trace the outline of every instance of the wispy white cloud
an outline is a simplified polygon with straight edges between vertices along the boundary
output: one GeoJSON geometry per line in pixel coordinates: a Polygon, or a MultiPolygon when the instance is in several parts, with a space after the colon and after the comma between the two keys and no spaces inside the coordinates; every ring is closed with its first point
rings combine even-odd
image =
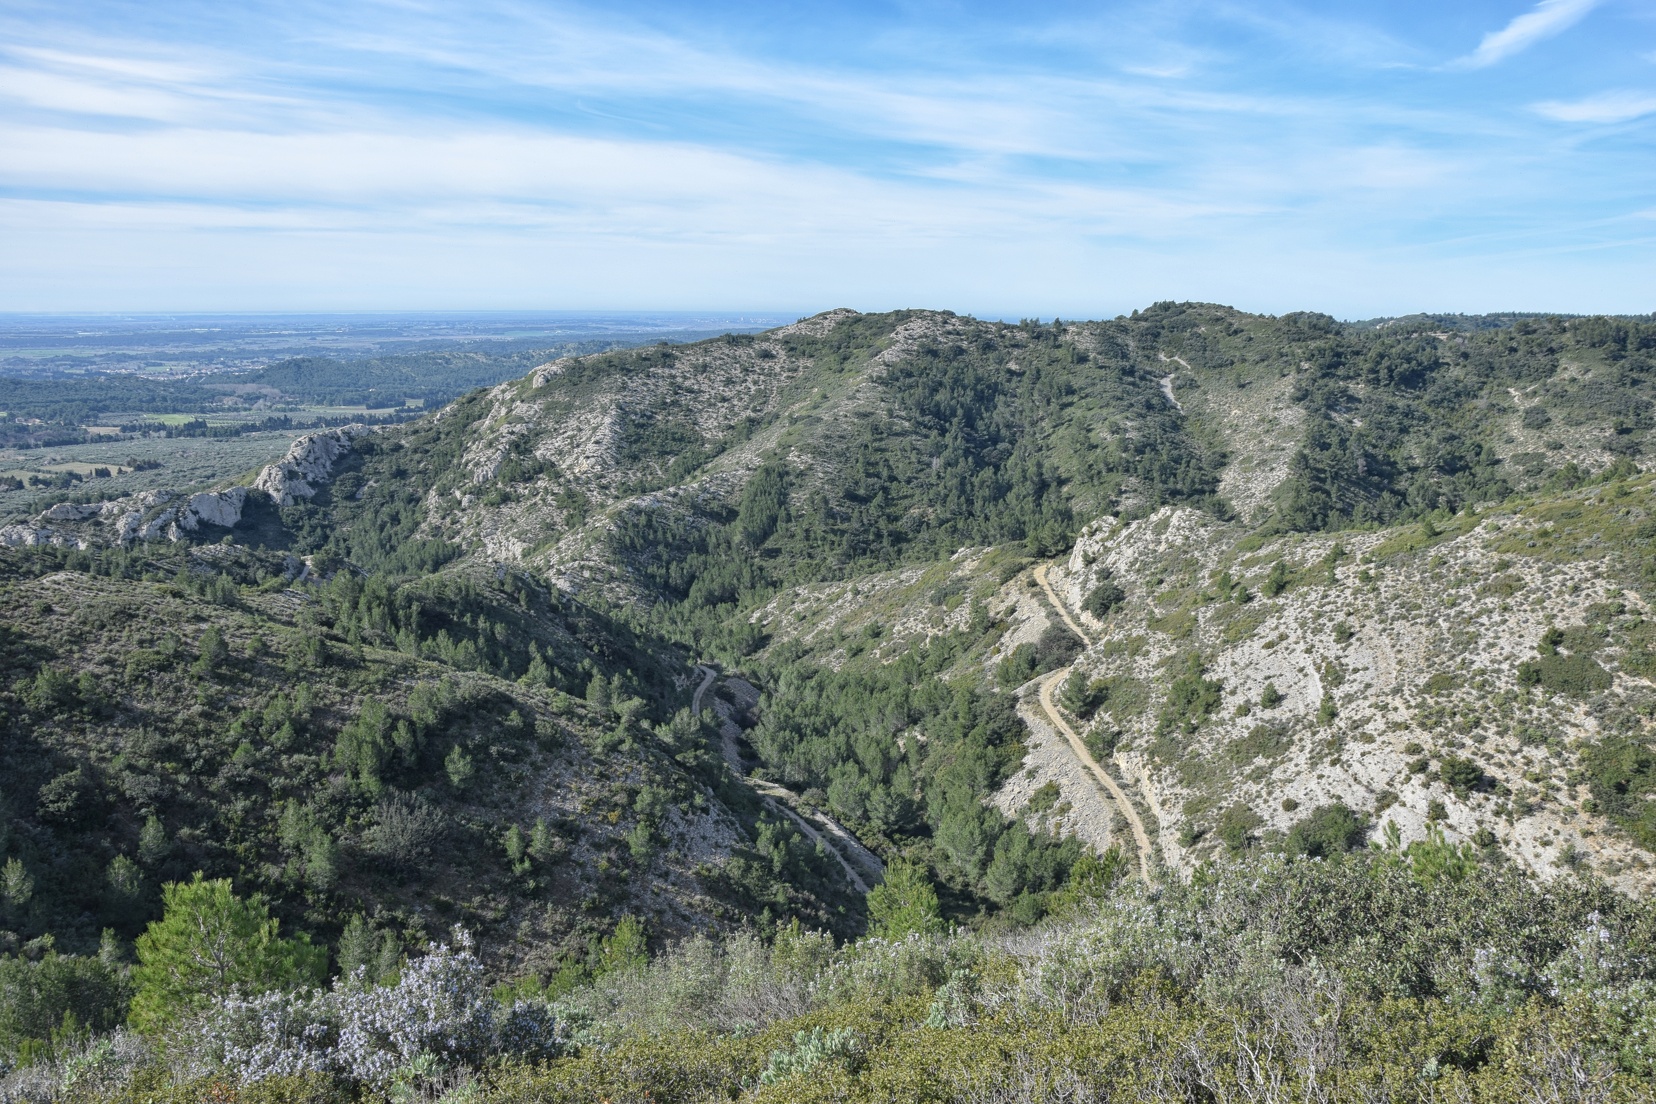
{"type": "Polygon", "coordinates": [[[1626,122],[1656,113],[1656,93],[1629,91],[1612,91],[1573,101],[1545,101],[1533,105],[1533,110],[1544,117],[1563,122],[1607,124],[1626,122]]]}
{"type": "Polygon", "coordinates": [[[1481,68],[1493,65],[1528,48],[1538,42],[1561,33],[1579,21],[1598,5],[1599,0],[1542,0],[1533,10],[1515,18],[1502,29],[1487,33],[1473,52],[1455,63],[1458,68],[1481,68]]]}
{"type": "Polygon", "coordinates": [[[1184,77],[1190,74],[1193,67],[1187,63],[1175,63],[1162,65],[1124,65],[1121,70],[1129,75],[1145,76],[1160,79],[1175,79],[1184,77]]]}
{"type": "MultiPolygon", "coordinates": [[[[1605,143],[1582,144],[1543,121],[1615,121],[1648,113],[1638,93],[1533,104],[1581,85],[1507,91],[1499,102],[1449,94],[1441,67],[1381,71],[1392,57],[1412,62],[1447,50],[1331,21],[1296,41],[1294,19],[1249,15],[1304,6],[1304,0],[1242,5],[1233,0],[1122,0],[1137,22],[1104,5],[1079,28],[1056,16],[1035,26],[906,19],[899,37],[780,47],[731,29],[668,25],[615,0],[605,10],[548,0],[384,0],[360,6],[329,0],[250,1],[196,39],[193,28],[160,23],[125,41],[84,20],[72,26],[0,22],[0,306],[82,302],[87,258],[129,248],[133,274],[160,263],[209,303],[224,272],[319,294],[327,256],[353,277],[327,295],[461,294],[513,303],[556,293],[558,303],[757,304],[777,293],[878,305],[831,289],[882,286],[899,301],[1010,306],[997,287],[1031,287],[1015,304],[1067,312],[1111,279],[1137,288],[1121,306],[1170,297],[1238,298],[1263,307],[1331,306],[1327,275],[1394,248],[1464,252],[1469,274],[1481,245],[1461,233],[1530,226],[1549,245],[1583,238],[1555,216],[1562,195],[1581,208],[1642,193],[1644,162],[1605,143]],[[1312,296],[1259,299],[1258,257],[1279,257],[1275,276],[1312,296]],[[356,257],[377,257],[372,289],[360,290],[356,257]],[[686,289],[711,289],[712,299],[685,303],[686,289]]],[[[1530,11],[1554,20],[1488,48],[1511,50],[1561,27],[1556,1],[1530,11]]],[[[1589,62],[1597,87],[1646,84],[1647,69],[1611,74],[1589,62]]],[[[1417,297],[1420,273],[1396,284],[1417,297]]]]}

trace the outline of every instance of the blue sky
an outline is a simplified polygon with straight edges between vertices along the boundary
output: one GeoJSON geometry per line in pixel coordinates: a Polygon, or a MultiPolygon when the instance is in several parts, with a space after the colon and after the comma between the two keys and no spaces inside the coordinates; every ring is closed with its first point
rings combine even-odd
{"type": "Polygon", "coordinates": [[[1350,318],[1423,310],[1656,311],[1656,5],[1647,0],[1049,3],[558,3],[504,0],[0,2],[0,310],[659,309],[805,311],[923,306],[1002,316],[1106,317],[1163,298],[1212,300],[1268,312],[1313,308],[1350,318]]]}

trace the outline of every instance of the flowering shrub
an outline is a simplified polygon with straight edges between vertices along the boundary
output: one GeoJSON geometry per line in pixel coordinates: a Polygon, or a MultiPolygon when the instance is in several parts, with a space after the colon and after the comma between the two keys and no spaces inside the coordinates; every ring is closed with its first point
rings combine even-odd
{"type": "Polygon", "coordinates": [[[1601,1037],[1614,1049],[1618,1066],[1647,1077],[1656,1076],[1656,982],[1642,975],[1650,964],[1629,953],[1625,941],[1605,925],[1599,912],[1592,912],[1570,946],[1547,966],[1542,975],[1551,983],[1551,996],[1593,1011],[1601,1037]]]}
{"type": "Polygon", "coordinates": [[[153,1055],[142,1038],[124,1029],[117,1029],[110,1034],[65,1048],[56,1055],[0,1077],[0,1104],[44,1104],[73,1099],[98,1099],[116,1094],[153,1055]]]}
{"type": "Polygon", "coordinates": [[[307,1073],[328,1073],[382,1088],[407,1079],[408,1070],[445,1071],[477,1068],[498,1055],[535,1060],[556,1057],[568,1048],[566,1035],[546,1004],[521,1000],[504,1009],[492,995],[469,933],[456,928],[453,946],[432,943],[427,955],[408,964],[394,986],[365,987],[358,976],[338,978],[330,990],[267,993],[248,998],[236,997],[218,1002],[199,1024],[199,1041],[211,1057],[247,1082],[307,1073]]]}
{"type": "Polygon", "coordinates": [[[275,991],[247,998],[235,997],[220,1001],[202,1021],[202,1041],[210,1055],[248,1081],[262,1081],[273,1077],[310,1073],[334,1072],[338,1066],[336,1054],[339,1031],[337,992],[315,991],[293,992],[275,991]]]}
{"type": "Polygon", "coordinates": [[[495,1050],[497,1002],[493,999],[467,933],[457,930],[455,935],[459,950],[452,953],[447,946],[433,946],[429,955],[408,965],[395,986],[360,990],[346,988],[336,993],[340,1003],[340,1034],[336,1053],[346,1075],[360,1082],[383,1083],[398,1068],[427,1053],[448,1066],[478,1066],[495,1050]]]}

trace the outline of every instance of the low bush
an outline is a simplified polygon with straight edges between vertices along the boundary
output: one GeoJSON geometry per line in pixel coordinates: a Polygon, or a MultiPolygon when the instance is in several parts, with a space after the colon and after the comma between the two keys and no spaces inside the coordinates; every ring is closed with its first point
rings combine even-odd
{"type": "Polygon", "coordinates": [[[1204,667],[1199,657],[1193,654],[1187,657],[1180,670],[1169,686],[1167,699],[1158,720],[1158,733],[1163,735],[1175,732],[1194,732],[1203,720],[1217,709],[1222,701],[1223,687],[1221,683],[1204,678],[1204,667]]]}
{"type": "Polygon", "coordinates": [[[1285,847],[1288,854],[1316,858],[1324,858],[1361,847],[1366,834],[1366,829],[1360,818],[1342,802],[1320,806],[1292,826],[1287,835],[1285,847]]]}
{"type": "Polygon", "coordinates": [[[1656,850],[1656,753],[1643,743],[1627,738],[1605,740],[1583,752],[1582,761],[1592,799],[1605,816],[1628,832],[1639,844],[1649,850],[1656,850]]]}
{"type": "Polygon", "coordinates": [[[1613,682],[1612,674],[1590,656],[1578,654],[1552,654],[1521,662],[1516,673],[1520,685],[1540,687],[1555,692],[1581,697],[1609,689],[1613,682]]]}
{"type": "Polygon", "coordinates": [[[1221,815],[1215,827],[1215,833],[1233,854],[1241,852],[1253,838],[1253,834],[1263,823],[1263,819],[1253,810],[1244,804],[1238,803],[1226,809],[1221,815]]]}
{"type": "Polygon", "coordinates": [[[352,977],[340,977],[328,990],[273,991],[251,996],[235,996],[216,1002],[193,1027],[192,1047],[196,1054],[250,1082],[324,1073],[358,1085],[389,1089],[395,1084],[428,1081],[458,1069],[479,1070],[494,1056],[506,1054],[533,1061],[554,1057],[567,1051],[570,1042],[546,1003],[520,999],[505,1007],[494,999],[468,933],[456,928],[453,946],[433,943],[425,956],[407,963],[393,986],[362,986],[352,977]]]}
{"type": "Polygon", "coordinates": [[[1096,585],[1083,602],[1083,609],[1101,622],[1126,600],[1125,590],[1108,578],[1096,585]]]}
{"type": "Polygon", "coordinates": [[[663,1104],[742,1099],[759,1102],[1137,1099],[1156,1102],[1307,1098],[1342,1104],[1374,1100],[1565,1101],[1631,1104],[1656,1090],[1656,906],[1567,875],[1544,885],[1438,836],[1403,847],[1394,829],[1382,849],[1351,852],[1353,813],[1329,806],[1304,819],[1296,840],[1325,840],[1322,859],[1257,854],[1149,890],[1094,861],[1047,923],[998,935],[955,928],[845,944],[788,926],[770,944],[744,933],[722,943],[696,937],[648,961],[623,966],[557,1001],[506,1005],[488,994],[479,965],[463,942],[409,963],[395,985],[376,989],[339,981],[329,990],[221,1000],[166,1061],[113,1035],[103,1059],[78,1050],[0,1084],[8,1100],[150,1100],[189,1104],[440,1099],[509,1104],[641,1099],[663,1104]],[[80,1067],[87,1092],[64,1090],[80,1067]],[[1262,1083],[1278,1095],[1249,1096],[1262,1083]]]}
{"type": "Polygon", "coordinates": [[[53,1054],[67,1044],[76,1044],[80,1032],[107,1032],[123,1023],[131,997],[131,986],[117,959],[112,939],[104,954],[96,957],[58,954],[50,949],[34,959],[21,955],[0,955],[0,1062],[12,1063],[53,1054]]]}
{"type": "Polygon", "coordinates": [[[1451,754],[1443,756],[1439,765],[1439,775],[1452,792],[1463,799],[1473,791],[1483,785],[1485,776],[1482,766],[1467,758],[1451,754]]]}

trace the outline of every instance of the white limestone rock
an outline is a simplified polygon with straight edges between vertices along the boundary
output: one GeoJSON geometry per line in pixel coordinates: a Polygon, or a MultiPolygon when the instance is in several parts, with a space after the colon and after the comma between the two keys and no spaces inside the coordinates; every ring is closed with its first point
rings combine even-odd
{"type": "Polygon", "coordinates": [[[29,525],[13,525],[0,530],[0,545],[72,544],[82,548],[111,539],[120,544],[164,538],[175,542],[207,525],[229,528],[239,523],[249,490],[243,486],[198,493],[182,498],[169,491],[153,490],[101,503],[60,503],[46,509],[29,525]],[[71,525],[68,531],[53,529],[47,522],[71,525]]]}
{"type": "Polygon", "coordinates": [[[239,523],[247,495],[247,488],[235,487],[227,490],[194,494],[179,508],[178,523],[185,531],[196,531],[202,523],[229,528],[239,523]]]}
{"type": "Polygon", "coordinates": [[[56,504],[42,512],[39,516],[40,520],[63,521],[80,521],[98,515],[105,503],[81,503],[65,502],[56,504]]]}
{"type": "Polygon", "coordinates": [[[333,468],[338,459],[350,450],[351,441],[375,431],[372,427],[360,423],[306,435],[296,439],[283,459],[266,466],[254,481],[254,488],[267,494],[278,506],[290,506],[313,497],[320,487],[331,480],[333,468]]]}
{"type": "Polygon", "coordinates": [[[0,545],[16,547],[25,546],[36,546],[62,542],[53,540],[56,534],[49,528],[26,525],[11,525],[0,528],[0,545]]]}

